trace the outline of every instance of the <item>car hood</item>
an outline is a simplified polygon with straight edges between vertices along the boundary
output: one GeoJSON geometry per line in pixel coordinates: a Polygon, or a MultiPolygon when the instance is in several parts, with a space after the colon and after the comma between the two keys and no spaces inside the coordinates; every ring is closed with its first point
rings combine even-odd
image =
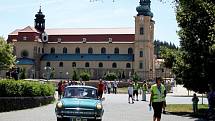
{"type": "Polygon", "coordinates": [[[64,98],[62,99],[61,100],[62,104],[63,102],[63,107],[68,108],[86,108],[95,109],[97,104],[102,102],[100,100],[92,99],[87,99],[73,98],[64,98]]]}

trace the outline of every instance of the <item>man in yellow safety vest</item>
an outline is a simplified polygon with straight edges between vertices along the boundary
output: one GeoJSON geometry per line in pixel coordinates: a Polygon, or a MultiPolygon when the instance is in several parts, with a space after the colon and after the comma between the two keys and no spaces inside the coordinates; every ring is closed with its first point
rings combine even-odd
{"type": "Polygon", "coordinates": [[[152,105],[154,112],[153,121],[159,121],[161,120],[161,116],[163,104],[165,100],[165,88],[163,84],[161,82],[162,79],[159,77],[160,78],[156,78],[156,84],[152,85],[151,90],[150,104],[148,105],[150,106],[152,105]]]}

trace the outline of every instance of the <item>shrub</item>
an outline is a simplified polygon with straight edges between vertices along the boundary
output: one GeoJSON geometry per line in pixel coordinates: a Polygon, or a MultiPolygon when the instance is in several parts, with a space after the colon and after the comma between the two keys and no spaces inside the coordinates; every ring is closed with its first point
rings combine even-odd
{"type": "Polygon", "coordinates": [[[117,79],[116,73],[109,73],[105,75],[105,79],[111,81],[115,80],[116,79],[117,79]]]}
{"type": "Polygon", "coordinates": [[[26,77],[26,69],[24,68],[21,70],[20,79],[25,79],[26,77]]]}
{"type": "Polygon", "coordinates": [[[76,81],[80,80],[78,78],[78,76],[75,70],[73,73],[72,79],[76,81]]]}
{"type": "Polygon", "coordinates": [[[52,96],[54,93],[55,89],[53,85],[49,84],[43,84],[39,82],[26,81],[22,80],[0,80],[0,97],[28,97],[45,96],[52,96]]]}
{"type": "Polygon", "coordinates": [[[137,75],[136,71],[132,77],[132,80],[136,82],[136,81],[140,81],[141,79],[139,75],[137,75]]]}
{"type": "Polygon", "coordinates": [[[80,79],[81,77],[83,81],[89,81],[90,77],[90,74],[86,72],[82,72],[80,75],[80,79]]]}

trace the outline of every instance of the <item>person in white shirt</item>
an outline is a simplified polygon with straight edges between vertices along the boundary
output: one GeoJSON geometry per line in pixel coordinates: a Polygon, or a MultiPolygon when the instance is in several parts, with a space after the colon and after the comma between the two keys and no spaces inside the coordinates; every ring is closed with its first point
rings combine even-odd
{"type": "Polygon", "coordinates": [[[128,89],[128,97],[129,95],[128,100],[129,105],[130,103],[130,98],[132,101],[132,105],[134,103],[133,96],[133,87],[132,83],[130,83],[128,89]]]}

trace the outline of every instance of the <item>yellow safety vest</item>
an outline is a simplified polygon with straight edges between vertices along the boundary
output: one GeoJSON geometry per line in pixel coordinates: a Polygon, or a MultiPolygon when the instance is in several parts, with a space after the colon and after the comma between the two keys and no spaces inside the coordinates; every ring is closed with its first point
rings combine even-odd
{"type": "Polygon", "coordinates": [[[161,90],[160,92],[157,86],[157,84],[154,84],[153,86],[152,84],[151,91],[153,94],[152,98],[152,102],[160,102],[165,101],[165,93],[164,95],[165,88],[163,84],[161,84],[161,88],[160,86],[161,90]]]}
{"type": "Polygon", "coordinates": [[[138,90],[139,86],[139,84],[138,83],[134,83],[133,86],[134,90],[138,90]]]}

